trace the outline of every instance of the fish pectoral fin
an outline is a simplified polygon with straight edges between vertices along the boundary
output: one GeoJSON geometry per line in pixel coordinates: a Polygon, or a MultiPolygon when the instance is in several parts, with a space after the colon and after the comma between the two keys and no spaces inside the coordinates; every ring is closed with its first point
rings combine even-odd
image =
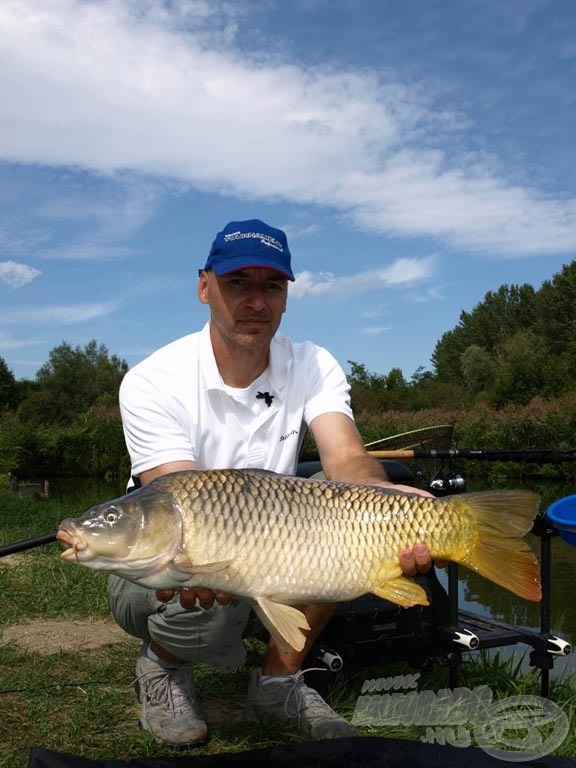
{"type": "Polygon", "coordinates": [[[213,573],[223,570],[229,566],[233,561],[232,559],[221,561],[203,563],[193,562],[186,556],[180,555],[173,559],[169,566],[173,569],[190,575],[194,575],[204,573],[213,573]]]}
{"type": "Polygon", "coordinates": [[[310,626],[304,614],[299,610],[291,606],[275,602],[265,597],[256,597],[254,607],[255,613],[282,650],[290,648],[300,651],[304,648],[306,638],[302,630],[309,630],[310,626]]]}
{"type": "Polygon", "coordinates": [[[425,590],[419,585],[411,579],[401,575],[385,582],[380,586],[373,589],[372,592],[379,597],[404,607],[410,607],[416,605],[428,605],[429,603],[425,590]]]}

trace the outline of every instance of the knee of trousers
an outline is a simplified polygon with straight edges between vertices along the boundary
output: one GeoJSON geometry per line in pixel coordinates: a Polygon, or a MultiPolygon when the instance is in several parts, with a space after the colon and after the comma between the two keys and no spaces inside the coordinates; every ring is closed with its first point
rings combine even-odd
{"type": "Polygon", "coordinates": [[[245,602],[224,606],[216,604],[209,610],[195,609],[183,609],[177,597],[165,605],[163,609],[150,614],[148,618],[148,631],[150,636],[164,648],[179,658],[190,662],[203,663],[225,668],[231,668],[239,666],[245,661],[246,655],[242,637],[250,612],[250,605],[245,602]]]}
{"type": "Polygon", "coordinates": [[[220,667],[229,668],[240,666],[245,660],[246,654],[241,638],[249,616],[251,606],[246,602],[225,606],[215,605],[209,610],[181,608],[178,595],[168,602],[158,601],[154,590],[141,587],[117,576],[111,575],[108,582],[108,604],[114,619],[127,633],[146,641],[153,640],[178,658],[191,662],[200,662],[220,667]]]}
{"type": "Polygon", "coordinates": [[[112,574],[108,579],[107,594],[109,608],[115,620],[121,628],[129,634],[146,641],[150,640],[150,635],[148,629],[148,617],[162,605],[157,599],[154,591],[140,586],[112,574]]]}

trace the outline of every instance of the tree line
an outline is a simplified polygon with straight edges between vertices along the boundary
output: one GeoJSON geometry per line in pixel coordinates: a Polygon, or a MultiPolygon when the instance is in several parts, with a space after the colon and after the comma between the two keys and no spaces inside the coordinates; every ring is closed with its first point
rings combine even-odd
{"type": "Polygon", "coordinates": [[[9,472],[27,477],[39,477],[69,475],[88,476],[128,476],[129,464],[124,443],[117,400],[119,386],[128,368],[127,362],[115,355],[111,355],[105,346],[92,339],[87,345],[74,347],[64,342],[50,351],[48,361],[40,367],[33,380],[16,380],[4,359],[0,358],[0,474],[9,472]]]}
{"type": "MultiPolygon", "coordinates": [[[[530,284],[504,285],[490,293],[469,312],[462,310],[457,325],[439,339],[431,356],[433,371],[419,368],[408,381],[398,367],[385,374],[369,372],[364,364],[349,360],[352,404],[361,427],[371,432],[389,429],[392,421],[398,425],[398,412],[411,415],[433,410],[436,423],[454,422],[454,413],[482,412],[495,422],[511,407],[526,408],[535,400],[542,413],[542,401],[566,402],[571,410],[576,390],[576,264],[574,260],[536,290],[530,284]]],[[[74,347],[64,342],[50,351],[49,358],[32,380],[16,380],[4,359],[0,357],[0,473],[11,471],[26,476],[44,474],[127,475],[129,470],[120,421],[117,399],[119,385],[128,368],[127,362],[93,340],[83,347],[74,347]]],[[[554,440],[562,426],[555,415],[554,440]]],[[[413,424],[413,416],[404,420],[413,424]]]]}
{"type": "Polygon", "coordinates": [[[511,404],[526,405],[535,397],[558,398],[576,391],[576,261],[572,261],[537,290],[529,284],[501,286],[498,290],[489,292],[470,312],[462,311],[456,326],[441,337],[431,355],[433,371],[418,369],[408,382],[397,367],[383,375],[371,373],[360,363],[348,361],[351,367],[350,379],[358,410],[365,411],[399,408],[407,410],[458,405],[463,408],[485,404],[500,410],[511,404]]]}

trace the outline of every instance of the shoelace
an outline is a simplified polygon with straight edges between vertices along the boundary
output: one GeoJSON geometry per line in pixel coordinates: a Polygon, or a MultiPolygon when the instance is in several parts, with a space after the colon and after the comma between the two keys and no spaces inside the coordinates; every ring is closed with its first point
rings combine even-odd
{"type": "Polygon", "coordinates": [[[196,711],[192,679],[188,669],[169,668],[161,670],[149,670],[138,677],[134,682],[139,686],[141,681],[145,679],[146,685],[145,695],[150,699],[154,694],[159,699],[167,703],[175,712],[182,713],[186,711],[196,711]]]}
{"type": "Polygon", "coordinates": [[[326,668],[309,668],[300,671],[291,676],[293,681],[291,685],[284,704],[284,709],[287,719],[296,716],[298,724],[300,721],[301,715],[303,711],[311,709],[315,705],[319,705],[324,707],[328,706],[318,692],[306,685],[304,680],[304,676],[307,672],[320,671],[327,671],[326,668]],[[300,707],[300,698],[299,693],[306,687],[306,707],[300,707]],[[292,701],[294,703],[296,711],[292,714],[289,708],[292,701]]]}

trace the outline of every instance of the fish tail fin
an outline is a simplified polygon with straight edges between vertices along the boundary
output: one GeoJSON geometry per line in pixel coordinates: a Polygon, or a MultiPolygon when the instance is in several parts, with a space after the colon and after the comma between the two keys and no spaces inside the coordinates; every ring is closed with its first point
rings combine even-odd
{"type": "Polygon", "coordinates": [[[531,530],[540,502],[539,494],[528,491],[487,491],[467,494],[459,499],[454,496],[454,501],[466,504],[475,533],[475,542],[466,554],[457,561],[499,585],[526,599],[536,601],[541,600],[541,588],[539,563],[534,553],[522,537],[531,530]]]}

